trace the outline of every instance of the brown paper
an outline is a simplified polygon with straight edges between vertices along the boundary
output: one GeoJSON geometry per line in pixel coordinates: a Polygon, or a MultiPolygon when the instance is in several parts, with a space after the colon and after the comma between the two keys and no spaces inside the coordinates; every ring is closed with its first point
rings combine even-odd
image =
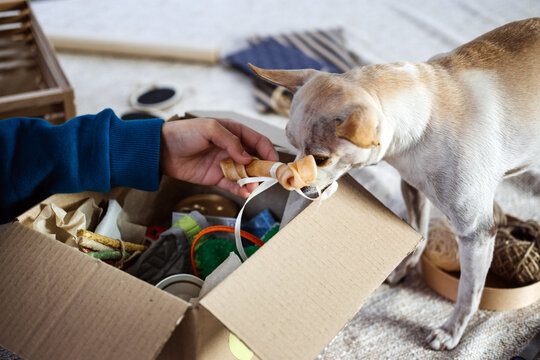
{"type": "Polygon", "coordinates": [[[102,212],[102,209],[96,205],[95,201],[91,198],[87,198],[81,205],[70,211],[66,211],[53,203],[45,205],[32,224],[33,229],[41,233],[52,237],[63,242],[67,242],[70,245],[75,245],[71,241],[76,238],[77,229],[87,229],[95,227],[102,212]]]}

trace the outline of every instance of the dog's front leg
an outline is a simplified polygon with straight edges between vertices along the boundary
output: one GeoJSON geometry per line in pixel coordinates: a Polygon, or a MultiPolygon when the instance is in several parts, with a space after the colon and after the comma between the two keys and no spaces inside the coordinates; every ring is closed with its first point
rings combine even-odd
{"type": "Polygon", "coordinates": [[[441,328],[434,329],[428,337],[428,341],[433,349],[437,350],[452,349],[458,344],[469,321],[478,308],[484,286],[485,280],[492,260],[496,227],[492,221],[487,220],[480,223],[476,230],[471,234],[464,236],[460,236],[459,252],[460,258],[461,274],[458,291],[458,298],[451,315],[441,328]]]}
{"type": "Polygon", "coordinates": [[[401,182],[401,188],[407,211],[407,215],[409,223],[415,230],[421,233],[422,239],[415,251],[404,259],[392,273],[387,277],[387,282],[392,285],[396,284],[405,277],[409,270],[416,266],[424,250],[427,243],[431,204],[424,194],[420,191],[403,180],[401,182]]]}

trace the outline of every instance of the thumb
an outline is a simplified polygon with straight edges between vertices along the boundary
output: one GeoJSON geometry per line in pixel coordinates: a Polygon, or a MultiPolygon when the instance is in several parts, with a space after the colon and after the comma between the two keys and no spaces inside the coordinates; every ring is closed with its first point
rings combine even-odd
{"type": "Polygon", "coordinates": [[[239,138],[223,126],[217,121],[213,121],[211,124],[209,136],[209,140],[217,146],[225,150],[234,161],[241,164],[249,164],[252,160],[252,156],[246,152],[239,138]]]}

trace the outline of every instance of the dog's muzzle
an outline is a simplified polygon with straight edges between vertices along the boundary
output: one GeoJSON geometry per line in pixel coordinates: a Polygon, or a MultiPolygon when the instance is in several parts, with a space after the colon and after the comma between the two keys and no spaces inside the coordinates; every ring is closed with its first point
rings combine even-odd
{"type": "Polygon", "coordinates": [[[302,187],[301,190],[303,194],[309,197],[314,199],[318,198],[319,194],[325,191],[331,184],[327,185],[318,192],[316,187],[310,186],[302,187]]]}

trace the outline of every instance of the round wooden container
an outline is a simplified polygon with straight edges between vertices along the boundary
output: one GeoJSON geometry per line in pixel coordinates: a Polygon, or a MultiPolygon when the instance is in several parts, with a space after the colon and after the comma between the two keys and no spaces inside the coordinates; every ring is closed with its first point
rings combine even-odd
{"type": "MultiPolygon", "coordinates": [[[[532,304],[540,300],[540,281],[526,286],[516,287],[504,287],[509,285],[504,284],[499,280],[493,277],[488,276],[479,307],[482,309],[502,311],[522,308],[532,304]]],[[[457,298],[458,287],[459,283],[459,273],[449,273],[439,268],[435,265],[426,257],[422,256],[421,262],[423,278],[430,287],[437,293],[446,298],[455,302],[457,298]]]]}

